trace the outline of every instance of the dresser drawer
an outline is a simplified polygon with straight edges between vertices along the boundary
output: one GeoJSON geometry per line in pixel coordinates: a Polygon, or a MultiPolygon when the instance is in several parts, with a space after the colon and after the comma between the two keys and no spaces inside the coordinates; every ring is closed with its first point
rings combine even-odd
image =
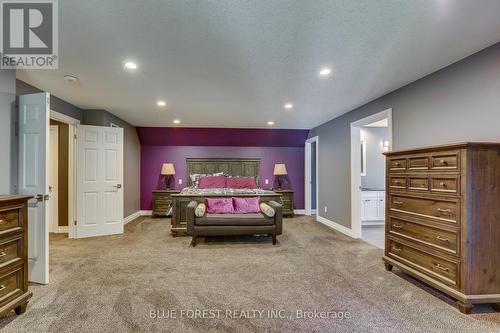
{"type": "Polygon", "coordinates": [[[390,159],[389,162],[389,169],[392,171],[406,171],[407,161],[405,158],[400,158],[398,159],[390,159]]]}
{"type": "Polygon", "coordinates": [[[431,158],[431,169],[434,170],[458,170],[459,168],[459,152],[448,152],[450,153],[446,153],[434,154],[431,158]]]}
{"type": "Polygon", "coordinates": [[[457,286],[458,279],[457,278],[459,269],[458,262],[454,262],[434,255],[429,254],[415,247],[406,245],[390,238],[388,252],[389,256],[406,264],[412,266],[416,269],[419,270],[428,275],[438,279],[449,285],[457,286]]]}
{"type": "Polygon", "coordinates": [[[22,241],[21,237],[14,239],[4,240],[0,241],[0,268],[2,268],[6,265],[13,262],[16,259],[20,261],[22,260],[22,241]]]}
{"type": "Polygon", "coordinates": [[[409,176],[408,179],[408,190],[421,191],[428,191],[429,189],[429,181],[428,177],[418,176],[409,176]]]}
{"type": "Polygon", "coordinates": [[[460,176],[456,175],[457,176],[449,176],[442,175],[438,176],[432,176],[430,182],[430,188],[431,192],[439,193],[458,194],[460,193],[460,176]]]}
{"type": "Polygon", "coordinates": [[[390,210],[411,214],[457,223],[458,219],[459,203],[456,201],[448,201],[440,199],[420,198],[395,195],[391,195],[389,204],[390,210]]]}
{"type": "Polygon", "coordinates": [[[409,157],[408,160],[408,170],[428,170],[429,168],[429,159],[428,155],[423,157],[409,157]]]}
{"type": "Polygon", "coordinates": [[[390,176],[389,185],[390,188],[397,189],[406,189],[406,177],[402,176],[390,176]]]}
{"type": "Polygon", "coordinates": [[[11,271],[0,276],[0,306],[8,302],[12,297],[23,293],[23,270],[21,267],[17,267],[17,268],[11,271]]]}
{"type": "Polygon", "coordinates": [[[18,207],[14,209],[0,211],[0,231],[6,230],[17,227],[21,227],[22,225],[18,207]]]}
{"type": "Polygon", "coordinates": [[[441,227],[428,223],[420,223],[418,222],[391,216],[389,217],[390,233],[405,236],[434,247],[438,249],[457,254],[458,234],[455,230],[446,229],[445,227],[441,227]]]}

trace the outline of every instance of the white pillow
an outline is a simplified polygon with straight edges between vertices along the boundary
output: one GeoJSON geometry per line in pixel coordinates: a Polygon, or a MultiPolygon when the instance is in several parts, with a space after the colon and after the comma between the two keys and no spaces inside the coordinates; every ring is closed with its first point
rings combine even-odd
{"type": "Polygon", "coordinates": [[[199,203],[196,208],[195,211],[195,216],[198,217],[203,217],[205,215],[206,209],[206,205],[203,203],[199,203]]]}
{"type": "Polygon", "coordinates": [[[262,213],[268,217],[274,217],[275,213],[275,211],[272,207],[265,203],[260,203],[260,208],[262,213]]]}

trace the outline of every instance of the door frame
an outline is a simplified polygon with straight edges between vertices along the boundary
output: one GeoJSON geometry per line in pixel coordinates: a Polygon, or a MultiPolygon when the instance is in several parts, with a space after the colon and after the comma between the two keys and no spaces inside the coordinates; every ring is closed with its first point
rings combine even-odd
{"type": "Polygon", "coordinates": [[[49,192],[50,196],[49,205],[49,213],[48,215],[50,220],[49,227],[49,232],[59,232],[59,227],[58,223],[59,221],[59,215],[58,213],[59,205],[58,201],[59,197],[59,185],[58,181],[59,171],[58,163],[59,159],[59,126],[55,125],[49,125],[49,139],[50,137],[49,150],[50,154],[49,161],[49,192]],[[52,135],[53,130],[55,136],[57,148],[52,151],[53,148],[52,135]],[[55,178],[57,178],[52,180],[53,172],[56,171],[55,178]],[[55,162],[51,157],[56,157],[55,162]],[[52,191],[50,191],[50,186],[52,186],[52,191]],[[53,193],[56,193],[56,196],[54,197],[53,193]]]}
{"type": "Polygon", "coordinates": [[[50,119],[56,120],[60,122],[68,124],[69,128],[68,157],[68,225],[68,238],[76,238],[76,230],[75,226],[77,205],[76,198],[76,148],[76,126],[80,124],[80,120],[50,109],[50,119]]]}
{"type": "Polygon", "coordinates": [[[316,149],[316,159],[315,157],[316,166],[315,170],[316,174],[316,211],[318,210],[319,196],[318,186],[319,165],[319,137],[315,136],[306,140],[305,145],[305,176],[304,180],[305,192],[305,214],[311,216],[313,213],[312,208],[312,196],[310,179],[311,179],[312,170],[311,169],[312,143],[315,143],[316,149]]]}
{"type": "Polygon", "coordinates": [[[393,146],[393,134],[392,111],[392,107],[381,112],[369,116],[353,122],[352,121],[350,126],[351,138],[350,137],[351,144],[351,222],[352,238],[361,238],[361,188],[361,139],[360,137],[361,127],[380,120],[388,118],[388,125],[389,151],[391,151],[393,146]]]}

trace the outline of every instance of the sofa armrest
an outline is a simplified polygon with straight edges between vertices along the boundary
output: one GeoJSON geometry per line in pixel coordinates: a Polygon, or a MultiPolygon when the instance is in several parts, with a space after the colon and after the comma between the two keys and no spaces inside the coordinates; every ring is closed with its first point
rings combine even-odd
{"type": "Polygon", "coordinates": [[[187,234],[193,236],[194,236],[195,215],[195,210],[199,202],[195,201],[191,201],[187,206],[187,234]]]}
{"type": "Polygon", "coordinates": [[[276,235],[278,235],[282,234],[282,222],[283,218],[282,205],[274,201],[269,201],[267,204],[275,210],[275,215],[274,217],[276,229],[276,235]]]}

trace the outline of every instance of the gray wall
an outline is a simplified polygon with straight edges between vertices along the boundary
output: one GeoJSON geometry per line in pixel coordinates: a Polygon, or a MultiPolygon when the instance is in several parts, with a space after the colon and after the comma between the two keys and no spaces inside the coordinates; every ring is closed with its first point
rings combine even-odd
{"type": "Polygon", "coordinates": [[[105,110],[99,109],[97,110],[83,110],[83,123],[87,125],[104,126],[116,125],[124,129],[124,214],[124,218],[140,210],[140,144],[137,133],[136,128],[105,110]]]}
{"type": "Polygon", "coordinates": [[[319,176],[321,180],[319,184],[319,215],[347,227],[351,227],[350,206],[350,123],[389,108],[393,108],[393,145],[396,150],[401,149],[466,141],[493,141],[500,142],[500,42],[465,59],[369,103],[311,130],[310,137],[319,135],[319,176]],[[328,206],[328,213],[324,212],[324,206],[328,206]]]}
{"type": "MultiPolygon", "coordinates": [[[[117,117],[105,110],[91,110],[81,109],[51,94],[51,109],[80,120],[83,125],[108,126],[112,123],[124,128],[124,218],[140,210],[140,145],[135,127],[117,117]]],[[[16,80],[15,85],[17,95],[41,92],[39,88],[34,87],[20,80],[16,80]]]]}
{"type": "Polygon", "coordinates": [[[361,133],[362,139],[366,141],[366,176],[361,176],[361,187],[379,190],[385,190],[385,158],[383,154],[384,152],[383,141],[388,140],[389,134],[388,129],[386,128],[365,127],[361,129],[361,133]]]}
{"type": "Polygon", "coordinates": [[[16,98],[15,91],[15,70],[8,70],[2,69],[0,72],[0,157],[0,194],[10,194],[15,193],[17,181],[17,141],[15,135],[15,102],[16,98]]]}

